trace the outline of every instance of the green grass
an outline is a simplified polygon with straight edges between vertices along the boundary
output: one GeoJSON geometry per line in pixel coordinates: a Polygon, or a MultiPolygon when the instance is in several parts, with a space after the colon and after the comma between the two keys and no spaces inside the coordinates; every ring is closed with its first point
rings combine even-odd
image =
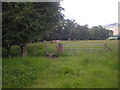
{"type": "Polygon", "coordinates": [[[33,81],[40,76],[39,75],[43,70],[49,66],[50,62],[46,60],[45,56],[43,59],[41,56],[42,59],[35,57],[29,57],[23,58],[19,57],[16,57],[12,58],[7,58],[3,59],[3,83],[2,81],[3,87],[7,88],[11,87],[12,88],[17,87],[15,88],[25,87],[30,85],[36,82],[33,81]]]}
{"type": "MultiPolygon", "coordinates": [[[[28,48],[33,48],[34,46],[35,45],[40,47],[41,49],[40,50],[36,52],[36,56],[34,57],[30,57],[30,55],[32,55],[29,50],[29,56],[25,58],[20,57],[4,58],[3,59],[3,87],[13,87],[13,88],[17,87],[36,88],[117,88],[118,86],[118,41],[116,40],[102,40],[98,41],[96,40],[94,41],[62,41],[62,43],[82,43],[80,44],[88,43],[92,44],[93,43],[101,44],[102,43],[107,43],[109,47],[113,50],[112,52],[108,50],[109,51],[104,52],[94,53],[81,53],[80,55],[76,56],[66,56],[64,55],[57,58],[50,58],[43,56],[41,56],[45,54],[45,44],[36,43],[28,45],[28,48]],[[38,56],[40,57],[35,57],[38,56]]],[[[55,44],[50,44],[52,49],[53,48],[52,45],[55,47],[57,45],[55,44]]]]}

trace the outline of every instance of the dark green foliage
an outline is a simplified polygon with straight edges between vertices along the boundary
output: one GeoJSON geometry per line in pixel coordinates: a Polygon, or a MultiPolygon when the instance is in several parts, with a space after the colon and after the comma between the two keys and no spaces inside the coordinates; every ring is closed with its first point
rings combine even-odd
{"type": "Polygon", "coordinates": [[[55,30],[49,33],[47,31],[46,36],[48,36],[44,39],[49,40],[57,39],[62,40],[69,40],[67,39],[74,40],[104,40],[111,36],[112,35],[112,31],[110,29],[110,31],[106,29],[101,26],[96,26],[89,28],[87,24],[82,26],[75,22],[75,20],[71,20],[67,19],[66,20],[62,19],[56,27],[55,30]]]}
{"type": "Polygon", "coordinates": [[[42,34],[46,31],[48,31],[50,32],[55,26],[58,22],[63,16],[60,11],[64,9],[62,7],[61,9],[59,2],[43,2],[39,3],[21,2],[4,2],[2,8],[3,13],[2,16],[2,23],[3,27],[2,28],[3,32],[2,33],[3,37],[2,38],[3,42],[2,42],[4,49],[5,47],[8,51],[8,56],[10,53],[10,49],[12,45],[16,45],[20,46],[22,54],[26,52],[23,47],[27,48],[27,43],[30,41],[38,41],[43,38],[42,34]]]}
{"type": "Polygon", "coordinates": [[[101,26],[95,26],[91,28],[90,31],[90,38],[89,36],[90,40],[104,40],[108,38],[109,36],[109,31],[104,28],[101,26]]]}

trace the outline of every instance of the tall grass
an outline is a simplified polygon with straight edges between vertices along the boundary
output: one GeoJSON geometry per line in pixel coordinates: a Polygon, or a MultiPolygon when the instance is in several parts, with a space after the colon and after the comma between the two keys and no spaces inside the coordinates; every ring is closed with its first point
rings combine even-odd
{"type": "MultiPolygon", "coordinates": [[[[80,55],[74,56],[65,56],[65,55],[57,57],[58,58],[49,58],[44,56],[40,56],[41,54],[43,55],[43,51],[45,55],[45,44],[38,43],[30,44],[28,45],[29,51],[29,57],[24,58],[20,57],[4,58],[3,59],[3,87],[20,87],[39,88],[117,88],[118,86],[118,41],[114,40],[102,40],[98,41],[96,40],[94,41],[62,41],[62,43],[69,43],[80,44],[91,43],[89,44],[95,43],[99,44],[103,43],[107,43],[108,45],[112,50],[112,51],[107,50],[105,53],[104,51],[97,53],[81,53],[80,55]],[[34,48],[35,45],[40,47],[42,49],[41,50],[37,52],[39,57],[30,57],[30,55],[34,56],[30,53],[31,48],[29,47],[34,48]]],[[[46,43],[49,45],[53,45],[54,47],[51,46],[51,48],[55,48],[56,44],[54,44],[46,43]]]]}
{"type": "Polygon", "coordinates": [[[3,89],[4,87],[7,88],[14,88],[14,87],[16,88],[25,87],[30,85],[34,83],[35,79],[39,77],[39,75],[44,69],[48,67],[50,63],[49,64],[49,60],[48,62],[45,57],[43,59],[41,56],[42,59],[35,57],[37,58],[33,57],[29,57],[23,58],[19,57],[16,57],[12,58],[4,58],[3,61],[3,80],[2,85],[3,83],[3,89]]]}

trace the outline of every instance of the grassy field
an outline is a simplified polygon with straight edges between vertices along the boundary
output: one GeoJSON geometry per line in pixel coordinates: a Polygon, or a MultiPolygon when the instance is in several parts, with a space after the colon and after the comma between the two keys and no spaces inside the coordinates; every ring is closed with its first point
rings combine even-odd
{"type": "MultiPolygon", "coordinates": [[[[116,40],[95,40],[93,41],[62,41],[62,43],[84,44],[102,44],[107,43],[108,45],[112,50],[113,51],[104,51],[97,53],[81,53],[80,55],[74,56],[65,56],[65,55],[54,58],[49,58],[45,56],[45,47],[46,43],[37,43],[29,44],[28,47],[28,57],[23,58],[19,56],[19,52],[16,51],[18,47],[13,47],[11,51],[13,57],[9,58],[3,58],[3,88],[14,88],[19,87],[32,88],[117,88],[118,86],[118,41],[116,40]],[[36,48],[38,50],[34,50],[34,46],[36,48]],[[33,50],[35,51],[34,53],[33,50]]],[[[49,45],[47,46],[52,45],[54,46],[53,51],[55,51],[56,45],[57,43],[54,44],[47,44],[49,45]]],[[[3,54],[5,55],[5,50],[3,50],[3,54]]]]}

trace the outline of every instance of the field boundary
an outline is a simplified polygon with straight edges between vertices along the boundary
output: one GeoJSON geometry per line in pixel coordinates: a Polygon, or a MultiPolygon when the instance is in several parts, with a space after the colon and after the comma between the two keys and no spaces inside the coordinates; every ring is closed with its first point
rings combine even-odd
{"type": "Polygon", "coordinates": [[[65,55],[79,55],[80,52],[89,53],[95,53],[99,51],[106,51],[108,48],[111,52],[112,51],[108,46],[106,43],[104,44],[63,44],[64,52],[65,55]]]}

